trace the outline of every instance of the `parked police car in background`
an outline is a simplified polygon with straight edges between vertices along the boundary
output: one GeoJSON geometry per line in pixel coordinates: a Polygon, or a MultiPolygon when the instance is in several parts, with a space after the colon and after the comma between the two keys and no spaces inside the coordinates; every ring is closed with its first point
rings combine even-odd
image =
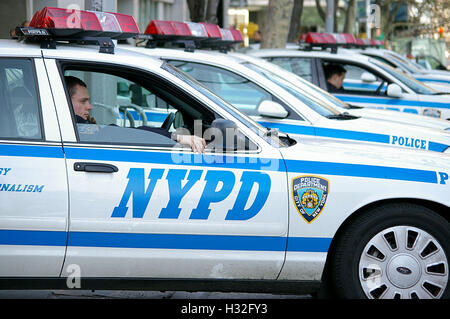
{"type": "Polygon", "coordinates": [[[343,102],[331,94],[310,82],[299,76],[263,59],[239,53],[227,53],[257,67],[263,74],[265,70],[269,71],[268,77],[272,73],[276,74],[302,90],[308,92],[331,107],[335,108],[340,112],[360,116],[364,118],[387,121],[411,125],[420,126],[450,131],[450,123],[449,121],[431,117],[426,117],[419,115],[410,113],[393,111],[384,109],[379,109],[357,106],[343,102]]]}
{"type": "MultiPolygon", "coordinates": [[[[196,50],[188,53],[184,50],[157,48],[142,48],[126,46],[130,50],[146,54],[152,57],[158,57],[179,68],[199,81],[221,97],[266,127],[275,128],[296,137],[315,137],[319,139],[336,139],[340,141],[366,142],[420,150],[428,150],[440,152],[450,152],[450,132],[405,124],[366,119],[341,113],[329,106],[330,102],[318,99],[313,92],[304,90],[294,85],[278,72],[274,72],[261,68],[257,61],[253,63],[238,54],[226,54],[215,51],[196,50]]],[[[180,39],[174,34],[168,36],[169,21],[152,20],[149,24],[148,30],[158,31],[158,24],[165,25],[164,36],[168,38],[166,42],[172,42],[180,39]]],[[[154,109],[146,114],[148,118],[160,119],[161,124],[170,110],[164,104],[161,106],[155,105],[154,109]]],[[[181,125],[174,120],[175,128],[181,125]]],[[[136,120],[140,120],[138,116],[135,112],[136,120]]],[[[157,42],[164,42],[160,37],[157,42]]],[[[209,23],[208,28],[214,28],[209,23]]],[[[221,31],[215,26],[217,32],[221,31]]]]}
{"type": "Polygon", "coordinates": [[[443,65],[443,69],[429,69],[418,63],[413,59],[410,59],[394,51],[389,50],[390,55],[392,55],[396,57],[405,63],[409,66],[413,66],[424,72],[428,74],[435,75],[441,75],[448,76],[450,73],[449,69],[448,71],[443,65]]]}
{"type": "Polygon", "coordinates": [[[337,54],[323,50],[322,51],[312,50],[306,51],[290,49],[262,49],[247,52],[247,54],[266,59],[310,81],[326,90],[326,79],[324,73],[324,66],[330,63],[338,64],[344,67],[347,71],[343,87],[345,92],[332,94],[341,100],[359,106],[381,108],[441,118],[450,120],[450,94],[441,94],[431,88],[377,60],[351,51],[338,49],[337,54]]]}
{"type": "Polygon", "coordinates": [[[407,63],[391,51],[383,49],[369,48],[366,48],[356,51],[364,55],[372,57],[381,61],[391,66],[392,67],[402,71],[407,74],[419,81],[431,87],[440,92],[450,93],[450,72],[445,72],[448,74],[434,74],[424,71],[420,69],[414,65],[407,63]]]}
{"type": "MultiPolygon", "coordinates": [[[[103,36],[98,46],[55,43],[59,30],[29,28],[18,32],[45,38],[39,43],[0,40],[0,65],[2,113],[0,131],[0,287],[7,290],[22,287],[68,289],[67,282],[76,271],[82,289],[172,289],[246,291],[305,292],[319,289],[321,282],[330,283],[339,296],[347,298],[449,298],[448,277],[450,190],[448,155],[393,148],[389,155],[379,150],[383,147],[351,145],[306,145],[281,135],[278,139],[188,76],[167,64],[144,55],[116,48],[103,36]],[[204,154],[196,154],[165,137],[143,129],[134,129],[105,112],[94,124],[77,124],[63,76],[69,74],[84,79],[92,97],[106,110],[127,111],[116,104],[117,84],[126,81],[132,85],[136,96],[145,92],[149,101],[164,103],[178,110],[186,130],[207,136],[210,128],[225,132],[228,143],[212,138],[204,154]],[[203,123],[203,129],[194,127],[194,119],[203,123]]],[[[64,27],[62,40],[94,41],[93,30],[101,35],[102,27],[92,12],[44,8],[31,23],[35,27],[45,26],[44,21],[64,27]],[[65,22],[74,12],[88,36],[79,30],[70,30],[65,22]]],[[[97,13],[111,23],[123,26],[132,34],[129,18],[124,15],[97,13]]],[[[108,29],[109,36],[127,36],[108,29]]]]}

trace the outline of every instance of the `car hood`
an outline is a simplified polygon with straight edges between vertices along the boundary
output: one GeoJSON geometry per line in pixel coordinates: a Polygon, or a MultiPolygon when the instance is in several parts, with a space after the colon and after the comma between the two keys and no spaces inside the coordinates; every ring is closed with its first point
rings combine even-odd
{"type": "MultiPolygon", "coordinates": [[[[350,139],[366,141],[371,141],[399,146],[396,142],[401,136],[405,141],[408,137],[410,142],[417,139],[427,141],[430,150],[443,152],[450,144],[450,131],[445,131],[431,128],[399,123],[361,118],[346,120],[332,120],[324,118],[313,124],[319,131],[316,133],[319,137],[325,135],[320,133],[320,128],[331,129],[329,137],[346,137],[350,139]],[[430,142],[444,144],[439,146],[435,144],[431,145],[430,142]],[[334,128],[336,131],[332,132],[334,128]]],[[[405,143],[404,147],[409,147],[405,143]]]]}
{"type": "Polygon", "coordinates": [[[381,120],[390,122],[417,126],[426,127],[442,130],[450,129],[450,121],[445,120],[431,117],[408,113],[389,110],[384,109],[366,108],[357,108],[355,109],[349,109],[344,112],[346,112],[353,115],[360,116],[364,118],[376,120],[381,120]]]}
{"type": "Polygon", "coordinates": [[[450,83],[446,83],[434,82],[430,80],[422,79],[424,80],[420,80],[429,87],[439,92],[440,93],[450,93],[450,83]]]}
{"type": "Polygon", "coordinates": [[[425,72],[430,75],[440,75],[450,77],[450,71],[440,70],[426,70],[425,72]]]}
{"type": "MultiPolygon", "coordinates": [[[[336,141],[321,139],[303,138],[305,139],[298,139],[298,143],[292,146],[280,149],[283,157],[287,162],[292,162],[296,165],[305,164],[305,174],[307,171],[306,167],[317,167],[317,173],[328,164],[330,165],[329,170],[333,169],[333,164],[345,164],[340,168],[344,168],[346,164],[354,165],[359,169],[361,174],[371,174],[370,169],[378,167],[390,167],[429,171],[435,171],[438,179],[438,172],[450,175],[450,154],[432,152],[364,144],[352,143],[340,143],[336,141]]],[[[336,169],[335,175],[345,175],[345,172],[339,172],[338,168],[334,166],[336,169]]]]}

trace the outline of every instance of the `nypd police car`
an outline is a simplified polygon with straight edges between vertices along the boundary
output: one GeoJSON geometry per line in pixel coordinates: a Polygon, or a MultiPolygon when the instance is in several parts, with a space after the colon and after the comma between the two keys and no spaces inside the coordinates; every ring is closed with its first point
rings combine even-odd
{"type": "Polygon", "coordinates": [[[409,63],[403,59],[399,58],[396,54],[391,51],[383,49],[367,48],[359,49],[358,52],[364,55],[370,56],[404,72],[419,81],[424,83],[429,86],[441,92],[450,93],[450,72],[444,72],[448,74],[433,74],[425,71],[409,63]]]}
{"type": "Polygon", "coordinates": [[[332,94],[344,102],[359,106],[385,109],[435,117],[445,119],[450,119],[450,95],[440,93],[403,73],[378,60],[357,53],[350,50],[345,51],[340,49],[335,53],[324,50],[319,51],[315,50],[273,49],[263,49],[246,52],[250,55],[263,58],[301,76],[324,89],[327,90],[326,78],[324,71],[324,67],[329,64],[337,64],[342,66],[346,71],[342,92],[332,94]]]}
{"type": "MultiPolygon", "coordinates": [[[[55,8],[44,8],[30,29],[21,30],[39,43],[0,40],[0,65],[2,112],[0,131],[0,284],[1,289],[33,288],[86,289],[167,289],[296,292],[319,290],[326,282],[342,298],[449,298],[448,277],[450,188],[448,155],[399,149],[384,153],[379,146],[304,144],[266,130],[177,69],[160,60],[116,47],[104,37],[95,45],[86,45],[105,30],[90,12],[76,11],[82,30],[92,32],[86,37],[66,27],[61,38],[58,31],[39,28],[43,19],[59,25],[65,13],[58,10],[55,20],[55,8]],[[136,99],[144,97],[150,103],[163,103],[178,110],[188,134],[201,134],[209,142],[204,153],[195,153],[153,130],[132,127],[130,118],[119,123],[113,109],[126,116],[128,110],[117,105],[116,91],[123,81],[131,85],[136,99]],[[95,124],[77,123],[74,107],[79,90],[91,93],[84,103],[92,103],[92,110],[99,109],[95,124]],[[77,77],[86,83],[73,91],[66,85],[65,76],[77,77]],[[74,279],[79,279],[79,286],[71,285],[74,279]]],[[[122,26],[124,15],[106,14],[108,22],[122,26]]],[[[125,30],[107,30],[109,36],[124,36],[125,30]]]]}
{"type": "Polygon", "coordinates": [[[403,112],[398,112],[390,110],[355,106],[341,101],[328,92],[299,76],[263,59],[240,53],[227,53],[251,64],[259,67],[258,69],[265,70],[280,76],[301,89],[308,92],[326,103],[331,107],[335,108],[342,113],[347,113],[365,118],[373,119],[426,127],[450,131],[450,122],[445,120],[431,117],[426,117],[415,114],[403,112]]]}
{"type": "MultiPolygon", "coordinates": [[[[439,129],[416,126],[407,121],[400,123],[368,119],[342,113],[331,107],[329,101],[318,98],[314,92],[304,90],[296,86],[278,71],[272,71],[259,67],[263,62],[252,62],[238,54],[226,54],[215,51],[205,50],[196,50],[189,52],[182,50],[159,48],[148,48],[123,46],[133,51],[162,59],[179,68],[199,81],[221,97],[266,127],[273,128],[289,134],[296,138],[335,139],[342,141],[364,143],[375,143],[388,146],[443,152],[450,152],[450,132],[439,129]]],[[[161,124],[171,110],[164,106],[156,107],[147,114],[148,118],[160,119],[161,124]]],[[[149,25],[154,25],[159,20],[152,20],[149,25]]],[[[135,113],[135,119],[139,121],[139,115],[135,113]]],[[[173,41],[176,37],[172,35],[169,41],[173,41]]],[[[181,125],[175,121],[175,128],[181,125]]]]}

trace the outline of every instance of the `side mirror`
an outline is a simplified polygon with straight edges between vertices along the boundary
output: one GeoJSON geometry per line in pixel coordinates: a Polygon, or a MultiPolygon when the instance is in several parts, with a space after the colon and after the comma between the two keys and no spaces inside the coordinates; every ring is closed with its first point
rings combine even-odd
{"type": "Polygon", "coordinates": [[[283,106],[276,102],[268,100],[264,100],[259,104],[258,109],[258,113],[259,115],[264,117],[279,118],[285,118],[287,117],[289,113],[288,112],[283,106]]]}
{"type": "Polygon", "coordinates": [[[399,98],[403,97],[403,93],[401,88],[398,84],[392,83],[393,84],[389,84],[387,88],[387,95],[390,97],[394,97],[399,98]]]}
{"type": "Polygon", "coordinates": [[[378,79],[371,73],[367,72],[363,72],[361,75],[361,79],[364,83],[365,82],[371,83],[376,81],[378,79]]]}
{"type": "Polygon", "coordinates": [[[239,143],[243,144],[238,137],[239,135],[237,125],[233,121],[225,119],[217,119],[212,122],[211,127],[207,129],[204,133],[204,137],[207,141],[211,141],[207,147],[210,151],[215,152],[221,152],[234,151],[238,149],[239,143]]]}

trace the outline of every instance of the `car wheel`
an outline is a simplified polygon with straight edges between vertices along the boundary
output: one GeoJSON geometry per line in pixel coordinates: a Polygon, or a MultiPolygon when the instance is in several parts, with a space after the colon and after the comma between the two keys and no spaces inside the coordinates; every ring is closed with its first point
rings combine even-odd
{"type": "Polygon", "coordinates": [[[450,230],[448,221],[429,209],[418,205],[410,204],[391,204],[374,208],[352,221],[336,239],[335,249],[332,256],[330,272],[333,288],[339,297],[354,299],[358,298],[381,299],[437,299],[450,297],[448,288],[449,278],[448,257],[450,253],[450,230]]]}

